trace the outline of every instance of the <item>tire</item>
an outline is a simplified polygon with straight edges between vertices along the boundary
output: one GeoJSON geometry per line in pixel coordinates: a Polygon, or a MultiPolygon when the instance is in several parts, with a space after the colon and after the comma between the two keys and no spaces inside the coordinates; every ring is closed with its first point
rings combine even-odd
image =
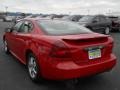
{"type": "Polygon", "coordinates": [[[108,35],[109,33],[110,35],[110,28],[108,27],[106,27],[104,31],[104,34],[108,35]]]}
{"type": "Polygon", "coordinates": [[[32,81],[36,83],[40,80],[39,73],[39,67],[38,66],[36,57],[31,53],[29,53],[27,57],[27,68],[29,76],[32,81]]]}
{"type": "Polygon", "coordinates": [[[4,50],[6,54],[9,54],[10,53],[8,47],[8,45],[5,39],[4,42],[4,50]]]}

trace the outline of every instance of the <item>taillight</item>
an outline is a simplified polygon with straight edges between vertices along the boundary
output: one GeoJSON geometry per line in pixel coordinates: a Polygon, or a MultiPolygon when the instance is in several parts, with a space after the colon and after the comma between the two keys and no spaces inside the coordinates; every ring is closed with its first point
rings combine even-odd
{"type": "Polygon", "coordinates": [[[70,50],[69,49],[64,43],[60,42],[55,42],[55,43],[52,47],[50,54],[50,56],[57,58],[70,58],[71,56],[70,50]]]}

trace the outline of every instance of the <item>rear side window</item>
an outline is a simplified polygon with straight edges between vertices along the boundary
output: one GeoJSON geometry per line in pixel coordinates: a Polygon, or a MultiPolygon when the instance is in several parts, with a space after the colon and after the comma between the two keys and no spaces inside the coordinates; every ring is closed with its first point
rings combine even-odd
{"type": "Polygon", "coordinates": [[[91,33],[93,32],[88,29],[79,25],[79,24],[72,22],[67,21],[63,21],[57,20],[59,21],[55,20],[47,20],[49,21],[45,20],[43,21],[38,21],[39,26],[42,27],[43,31],[45,31],[47,34],[52,35],[69,35],[80,34],[91,33]]]}

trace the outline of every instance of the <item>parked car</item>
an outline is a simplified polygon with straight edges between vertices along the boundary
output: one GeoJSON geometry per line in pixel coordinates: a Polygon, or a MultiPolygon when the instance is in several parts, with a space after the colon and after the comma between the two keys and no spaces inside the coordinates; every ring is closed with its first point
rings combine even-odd
{"type": "Polygon", "coordinates": [[[29,18],[35,18],[39,16],[40,15],[30,15],[25,17],[26,19],[29,18]]]}
{"type": "Polygon", "coordinates": [[[53,14],[46,17],[47,18],[54,20],[52,19],[58,19],[58,20],[62,18],[63,17],[65,16],[63,15],[59,15],[53,14]]]}
{"type": "Polygon", "coordinates": [[[3,18],[3,21],[6,22],[12,22],[15,17],[13,16],[6,16],[6,14],[3,18]]]}
{"type": "Polygon", "coordinates": [[[0,13],[0,20],[4,21],[3,20],[3,19],[5,16],[5,14],[4,13],[0,13]]]}
{"type": "Polygon", "coordinates": [[[24,18],[26,17],[20,16],[16,16],[13,20],[14,23],[16,23],[23,19],[24,18]]]}
{"type": "Polygon", "coordinates": [[[44,17],[40,15],[40,16],[35,17],[35,19],[37,19],[46,18],[44,17]]]}
{"type": "Polygon", "coordinates": [[[111,30],[114,31],[120,31],[120,18],[116,16],[109,16],[109,18],[112,22],[111,30]]]}
{"type": "Polygon", "coordinates": [[[79,20],[82,16],[80,15],[72,15],[70,16],[66,16],[62,17],[62,20],[71,21],[78,22],[79,20]]]}
{"type": "Polygon", "coordinates": [[[102,15],[96,15],[92,16],[88,15],[83,17],[79,20],[79,24],[84,26],[90,29],[95,32],[107,34],[109,34],[111,29],[111,22],[106,16],[102,15]]]}
{"type": "Polygon", "coordinates": [[[6,32],[3,37],[4,47],[5,52],[7,53],[11,53],[21,62],[27,66],[28,71],[30,78],[34,81],[36,81],[40,79],[38,78],[43,78],[53,80],[66,80],[79,78],[93,75],[104,72],[109,71],[115,66],[116,62],[116,58],[112,51],[113,45],[113,40],[111,36],[95,33],[84,27],[83,27],[76,23],[67,21],[57,20],[42,20],[36,19],[38,20],[32,19],[25,19],[23,20],[22,20],[16,24],[11,28],[6,29],[6,32]]]}
{"type": "Polygon", "coordinates": [[[81,19],[80,18],[84,17],[81,15],[72,15],[71,17],[71,21],[77,22],[81,19]]]}

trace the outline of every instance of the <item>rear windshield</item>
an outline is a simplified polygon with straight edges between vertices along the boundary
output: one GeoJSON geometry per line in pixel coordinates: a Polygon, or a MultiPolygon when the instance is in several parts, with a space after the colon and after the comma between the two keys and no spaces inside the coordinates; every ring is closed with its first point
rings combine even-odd
{"type": "Polygon", "coordinates": [[[43,31],[45,31],[47,34],[52,35],[69,35],[80,34],[84,34],[91,33],[93,32],[88,29],[79,25],[79,24],[73,22],[67,21],[63,21],[57,20],[59,21],[55,20],[45,20],[41,21],[37,21],[41,29],[42,27],[43,31]]]}

